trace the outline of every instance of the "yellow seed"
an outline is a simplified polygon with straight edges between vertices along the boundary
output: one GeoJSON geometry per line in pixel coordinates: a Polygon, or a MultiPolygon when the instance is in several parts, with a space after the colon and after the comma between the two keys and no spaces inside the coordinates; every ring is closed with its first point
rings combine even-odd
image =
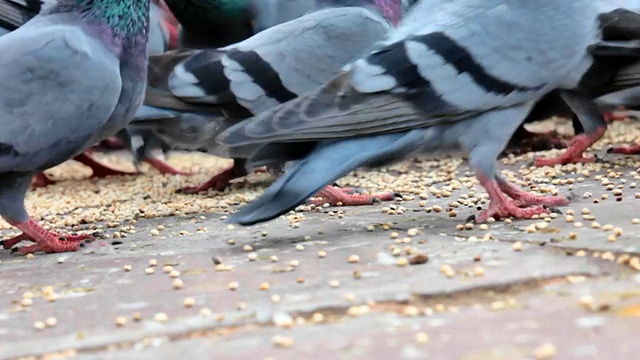
{"type": "Polygon", "coordinates": [[[575,222],[574,225],[574,227],[578,228],[583,226],[584,225],[580,222],[575,222]]]}
{"type": "Polygon", "coordinates": [[[264,291],[269,290],[270,286],[271,285],[267,282],[264,282],[259,285],[259,290],[264,291]]]}
{"type": "Polygon", "coordinates": [[[253,261],[257,260],[258,256],[256,253],[253,252],[248,254],[247,255],[249,261],[253,261]]]}
{"type": "Polygon", "coordinates": [[[545,343],[536,348],[534,352],[534,355],[537,360],[545,360],[550,359],[556,356],[557,354],[557,349],[555,345],[550,343],[545,343]]]}
{"type": "Polygon", "coordinates": [[[322,322],[325,320],[325,316],[321,313],[319,313],[315,312],[317,313],[313,313],[311,319],[314,322],[322,322]]]}
{"type": "Polygon", "coordinates": [[[318,256],[319,258],[323,258],[327,256],[327,255],[326,251],[322,250],[318,252],[318,256]]]}
{"type": "Polygon", "coordinates": [[[277,262],[279,260],[277,256],[275,255],[273,255],[269,257],[270,261],[273,262],[277,262]]]}
{"type": "Polygon", "coordinates": [[[181,272],[177,270],[174,270],[170,271],[169,275],[171,278],[175,278],[179,277],[181,273],[179,273],[181,272]]]}
{"type": "Polygon", "coordinates": [[[390,234],[390,238],[393,239],[395,239],[399,237],[399,234],[397,232],[393,232],[390,234]]]}
{"type": "Polygon", "coordinates": [[[615,242],[617,240],[617,236],[616,236],[612,234],[613,235],[609,235],[607,238],[608,242],[615,242]]]}
{"type": "Polygon", "coordinates": [[[581,214],[585,215],[586,214],[590,214],[591,211],[587,208],[583,208],[581,211],[581,214]]]}
{"type": "Polygon", "coordinates": [[[148,262],[149,266],[150,266],[154,267],[158,265],[158,261],[155,259],[150,259],[148,262]]]}
{"type": "Polygon", "coordinates": [[[420,344],[427,344],[429,341],[429,337],[426,333],[422,332],[419,332],[415,334],[415,341],[420,344]]]}
{"type": "Polygon", "coordinates": [[[349,255],[348,262],[351,263],[358,263],[360,259],[358,255],[351,255],[350,257],[349,255]]]}
{"type": "Polygon", "coordinates": [[[115,322],[116,326],[120,327],[124,326],[127,322],[127,319],[125,317],[121,316],[117,317],[116,316],[115,322]]]}
{"type": "Polygon", "coordinates": [[[396,263],[398,265],[396,266],[402,267],[406,266],[410,263],[409,262],[406,258],[402,257],[403,258],[399,258],[396,263]]]}
{"type": "Polygon", "coordinates": [[[185,298],[183,302],[183,305],[188,308],[193,307],[191,306],[195,305],[195,299],[190,297],[186,298],[185,298]]]}
{"type": "Polygon", "coordinates": [[[484,268],[478,266],[473,269],[473,272],[475,276],[484,276],[485,272],[484,268]]]}
{"type": "Polygon", "coordinates": [[[273,345],[284,348],[289,348],[293,347],[294,343],[294,339],[292,337],[288,337],[280,335],[276,335],[271,338],[273,345]]]}
{"type": "Polygon", "coordinates": [[[178,278],[172,281],[172,285],[174,289],[180,289],[184,287],[184,284],[182,280],[178,278]]]}
{"type": "Polygon", "coordinates": [[[482,224],[478,227],[482,230],[489,230],[489,226],[486,224],[482,224]]]}
{"type": "Polygon", "coordinates": [[[47,317],[49,318],[45,319],[45,325],[48,327],[55,327],[57,324],[57,319],[54,317],[47,317]]]}
{"type": "Polygon", "coordinates": [[[156,313],[154,316],[154,320],[158,322],[164,323],[164,322],[168,321],[168,315],[165,313],[159,312],[161,313],[156,313]]]}
{"type": "Polygon", "coordinates": [[[270,298],[273,303],[277,303],[281,301],[281,299],[280,295],[274,294],[273,296],[272,294],[270,298]]]}
{"type": "Polygon", "coordinates": [[[230,245],[235,245],[236,241],[237,240],[232,239],[228,239],[230,240],[227,240],[227,244],[230,245]]]}
{"type": "Polygon", "coordinates": [[[44,330],[46,327],[45,323],[42,321],[36,321],[35,323],[34,321],[33,327],[38,330],[44,330]]]}
{"type": "Polygon", "coordinates": [[[413,237],[418,235],[419,231],[417,228],[410,228],[407,232],[408,236],[413,237]]]}
{"type": "Polygon", "coordinates": [[[640,219],[638,218],[633,218],[631,221],[631,223],[635,225],[640,224],[640,219]]]}
{"type": "Polygon", "coordinates": [[[290,266],[295,267],[299,266],[299,261],[297,260],[291,260],[289,263],[290,266]]]}
{"type": "Polygon", "coordinates": [[[302,251],[304,250],[304,246],[300,244],[297,244],[295,248],[298,251],[302,251]]]}
{"type": "Polygon", "coordinates": [[[26,259],[32,259],[34,258],[34,254],[30,253],[26,255],[26,259]]]}
{"type": "MultiPolygon", "coordinates": [[[[152,236],[156,236],[160,235],[160,233],[157,229],[153,229],[149,231],[152,236]]],[[[116,320],[116,322],[118,318],[119,319],[118,317],[116,320]]],[[[126,319],[125,320],[126,322],[126,319]]]]}
{"type": "Polygon", "coordinates": [[[337,280],[330,280],[329,282],[329,286],[332,288],[336,288],[340,286],[340,282],[337,280]]]}
{"type": "Polygon", "coordinates": [[[153,274],[155,273],[155,269],[151,267],[149,267],[145,269],[145,273],[148,274],[153,274]]]}
{"type": "Polygon", "coordinates": [[[522,251],[523,249],[523,243],[519,241],[517,241],[512,245],[512,249],[515,251],[522,251]]]}
{"type": "Polygon", "coordinates": [[[525,228],[525,231],[528,233],[535,233],[536,231],[536,230],[535,226],[529,226],[525,228]]]}
{"type": "Polygon", "coordinates": [[[33,304],[33,300],[30,298],[23,298],[21,302],[21,305],[24,306],[31,306],[33,304]]]}
{"type": "Polygon", "coordinates": [[[207,317],[211,316],[212,312],[209,308],[203,308],[199,310],[199,315],[203,317],[207,317]]]}
{"type": "Polygon", "coordinates": [[[570,232],[568,235],[570,240],[576,240],[578,236],[579,235],[575,232],[570,232]]]}
{"type": "Polygon", "coordinates": [[[133,321],[136,321],[137,322],[142,320],[142,314],[138,312],[135,312],[132,316],[133,321]]]}
{"type": "Polygon", "coordinates": [[[261,236],[266,237],[268,234],[268,232],[266,231],[262,231],[261,234],[261,236]]]}
{"type": "Polygon", "coordinates": [[[600,228],[601,226],[600,224],[596,222],[592,222],[591,224],[591,228],[600,228]]]}
{"type": "Polygon", "coordinates": [[[162,269],[163,273],[169,273],[173,271],[174,270],[173,267],[169,265],[164,265],[162,269]]]}
{"type": "Polygon", "coordinates": [[[617,227],[613,229],[613,234],[616,236],[622,236],[623,234],[623,230],[621,228],[617,227]]]}
{"type": "Polygon", "coordinates": [[[244,245],[243,247],[243,251],[245,252],[249,252],[253,251],[253,250],[252,246],[248,245],[244,245]]]}
{"type": "Polygon", "coordinates": [[[239,283],[236,281],[232,281],[234,282],[230,282],[228,285],[229,290],[234,291],[239,287],[239,283]]]}
{"type": "Polygon", "coordinates": [[[614,229],[613,225],[609,224],[605,224],[607,225],[604,225],[602,229],[605,231],[610,231],[614,229]]]}
{"type": "Polygon", "coordinates": [[[124,264],[123,269],[126,272],[130,272],[132,270],[132,266],[130,265],[125,265],[124,264]]]}
{"type": "Polygon", "coordinates": [[[34,298],[34,294],[31,292],[27,292],[23,293],[23,298],[27,298],[32,299],[34,298]]]}

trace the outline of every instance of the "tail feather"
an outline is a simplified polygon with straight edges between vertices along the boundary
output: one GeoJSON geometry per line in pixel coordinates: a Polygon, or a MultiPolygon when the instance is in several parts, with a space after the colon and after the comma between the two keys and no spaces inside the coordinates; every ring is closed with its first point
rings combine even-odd
{"type": "Polygon", "coordinates": [[[319,142],[307,157],[295,163],[258,198],[242,208],[230,218],[228,222],[250,225],[270,220],[295,208],[328,184],[331,184],[351,171],[364,166],[378,166],[400,160],[409,153],[419,148],[424,138],[424,130],[414,130],[407,132],[356,138],[344,140],[319,142]]]}
{"type": "Polygon", "coordinates": [[[181,63],[177,64],[169,79],[169,87],[174,95],[190,102],[200,103],[217,104],[231,102],[235,99],[230,89],[230,82],[224,74],[224,66],[222,61],[225,51],[214,49],[209,49],[200,51],[194,54],[181,63]]]}

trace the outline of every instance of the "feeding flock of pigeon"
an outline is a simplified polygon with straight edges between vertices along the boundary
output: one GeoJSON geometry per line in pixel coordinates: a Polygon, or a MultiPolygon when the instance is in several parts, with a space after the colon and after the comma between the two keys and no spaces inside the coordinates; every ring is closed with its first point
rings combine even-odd
{"type": "MultiPolygon", "coordinates": [[[[582,153],[606,132],[606,115],[621,105],[630,108],[640,104],[640,92],[635,88],[640,78],[640,0],[193,0],[0,0],[0,216],[24,233],[3,243],[6,249],[26,240],[36,243],[22,247],[21,253],[76,251],[87,235],[64,236],[47,230],[27,215],[23,201],[30,184],[49,184],[50,180],[41,172],[72,158],[92,167],[95,177],[119,173],[90,157],[95,144],[127,147],[137,161],[145,161],[165,173],[180,173],[153,156],[153,150],[180,150],[203,151],[233,159],[235,165],[188,192],[223,188],[233,179],[265,167],[278,178],[255,200],[240,208],[228,221],[248,225],[271,220],[316,196],[331,204],[364,205],[377,198],[393,199],[394,194],[362,195],[331,184],[358,167],[381,167],[417,154],[443,150],[466,151],[477,178],[490,197],[489,206],[475,217],[477,223],[491,218],[529,218],[569,202],[562,196],[535,196],[510,183],[496,172],[497,157],[513,137],[527,135],[522,124],[556,115],[572,117],[576,135],[564,153],[554,159],[538,159],[537,166],[592,161],[582,153]]],[[[637,148],[619,150],[633,153],[637,148]]]]}

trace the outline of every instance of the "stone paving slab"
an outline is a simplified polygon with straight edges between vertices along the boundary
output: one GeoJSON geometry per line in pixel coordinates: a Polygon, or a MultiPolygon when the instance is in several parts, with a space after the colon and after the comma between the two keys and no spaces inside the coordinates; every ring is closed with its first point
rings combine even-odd
{"type": "MultiPolygon", "coordinates": [[[[178,358],[261,359],[338,358],[521,359],[532,358],[536,348],[549,341],[557,348],[557,359],[593,358],[636,359],[640,346],[633,334],[640,311],[640,281],[631,259],[639,253],[640,225],[631,224],[640,201],[628,187],[619,202],[613,195],[597,204],[582,195],[588,191],[597,196],[609,190],[591,177],[574,188],[572,205],[560,209],[564,214],[535,232],[526,229],[542,220],[491,223],[485,231],[476,225],[470,230],[455,229],[477,209],[459,207],[454,218],[443,212],[427,212],[414,201],[398,204],[408,208],[402,216],[380,213],[388,203],[370,207],[350,207],[327,209],[344,212],[344,217],[308,212],[297,229],[285,218],[247,228],[229,228],[221,215],[175,217],[138,221],[136,231],[112,246],[91,245],[77,254],[36,255],[33,259],[12,255],[7,251],[0,253],[0,294],[0,359],[69,351],[81,358],[178,358]],[[624,231],[614,242],[606,239],[614,230],[593,229],[580,213],[585,206],[602,226],[610,224],[624,231]],[[185,287],[173,290],[171,277],[161,270],[167,264],[180,271],[185,287]],[[428,262],[418,265],[398,266],[401,258],[411,259],[409,252],[428,255],[428,262]],[[293,348],[279,349],[271,342],[274,334],[293,338],[293,348]],[[57,326],[36,331],[34,323],[56,317],[57,326]],[[49,303],[43,298],[42,287],[52,286],[58,300],[49,303]],[[415,333],[424,331],[431,338],[426,345],[415,341],[415,333]],[[34,293],[33,305],[21,306],[24,292],[34,293]],[[144,273],[151,258],[159,263],[152,275],[144,273]],[[575,210],[574,224],[563,219],[569,209],[575,210]],[[121,315],[129,320],[125,326],[117,327],[114,320],[121,315]],[[152,318],[161,311],[169,320],[161,324],[152,318]],[[296,325],[290,330],[275,325],[289,322],[289,316],[296,325]],[[149,234],[160,224],[166,227],[157,237],[149,234]],[[216,269],[213,258],[232,269],[216,269]],[[144,320],[134,323],[131,315],[138,311],[144,320]],[[584,295],[592,295],[595,303],[585,305],[584,295]],[[192,297],[195,304],[188,309],[182,303],[192,297]],[[204,318],[199,312],[206,307],[213,314],[204,318]],[[513,249],[516,240],[524,243],[520,252],[513,249]],[[416,236],[407,236],[411,227],[419,230],[416,236]],[[236,291],[229,290],[230,282],[239,282],[236,291]],[[354,264],[347,260],[356,254],[360,260],[354,264]],[[582,221],[585,227],[574,228],[575,221],[582,221]],[[401,254],[393,257],[392,248],[397,247],[401,254]],[[326,251],[326,257],[320,259],[318,251],[326,251]],[[268,281],[269,290],[259,290],[268,281]],[[321,315],[326,321],[313,322],[321,315]],[[248,244],[253,251],[242,250],[248,244]],[[125,273],[125,264],[133,268],[125,273]]],[[[429,200],[429,206],[439,205],[446,209],[458,193],[454,191],[450,197],[429,200]]]]}

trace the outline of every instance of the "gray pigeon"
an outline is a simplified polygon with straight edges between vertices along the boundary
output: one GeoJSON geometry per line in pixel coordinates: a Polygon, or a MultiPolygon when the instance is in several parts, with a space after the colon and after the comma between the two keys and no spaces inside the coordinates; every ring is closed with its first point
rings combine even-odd
{"type": "MultiPolygon", "coordinates": [[[[248,225],[270,220],[294,208],[321,188],[358,167],[386,165],[414,153],[460,148],[469,153],[469,160],[481,185],[486,189],[491,200],[488,208],[475,217],[478,223],[491,218],[527,218],[550,211],[543,206],[567,205],[568,200],[561,196],[545,197],[529,194],[498,175],[495,166],[497,157],[538,100],[554,89],[575,89],[593,61],[586,48],[599,40],[599,16],[606,1],[580,0],[515,0],[506,2],[499,0],[419,0],[399,26],[365,56],[355,61],[326,85],[228,129],[219,139],[224,145],[233,147],[262,146],[249,159],[249,168],[287,164],[285,174],[270,186],[262,196],[240,209],[228,221],[248,225]]],[[[585,99],[567,90],[567,98],[576,105],[585,99]]]]}
{"type": "Polygon", "coordinates": [[[0,60],[0,78],[4,79],[0,91],[0,120],[3,130],[0,134],[0,214],[4,220],[23,231],[19,237],[4,241],[4,247],[9,248],[23,240],[31,240],[37,244],[21,248],[21,253],[76,251],[87,236],[71,236],[59,240],[59,234],[47,230],[29,217],[24,208],[24,197],[34,173],[57,165],[78,154],[91,145],[114,134],[127,125],[142,102],[144,94],[147,63],[146,51],[149,8],[149,0],[61,0],[16,30],[0,38],[0,52],[5,53],[0,60]]]}
{"type": "MultiPolygon", "coordinates": [[[[121,146],[128,147],[134,155],[137,164],[141,161],[145,161],[162,173],[181,174],[190,174],[174,168],[152,155],[153,151],[157,149],[162,149],[167,146],[150,131],[133,128],[128,128],[121,131],[115,135],[121,146]],[[132,140],[139,145],[136,149],[132,149],[132,140]],[[143,143],[139,143],[138,139],[143,139],[143,143]]],[[[147,44],[147,52],[149,55],[165,53],[171,46],[177,46],[171,42],[177,40],[177,29],[171,25],[171,15],[169,11],[161,0],[152,0],[150,4],[149,27],[149,40],[147,44]]],[[[38,14],[42,8],[40,0],[0,0],[0,36],[16,29],[21,26],[34,16],[38,14]]],[[[114,169],[94,159],[88,151],[73,158],[75,160],[91,168],[93,178],[97,178],[115,175],[135,175],[135,173],[114,169]]],[[[33,183],[34,187],[42,187],[56,182],[43,173],[39,173],[35,175],[33,183]]],[[[47,0],[45,7],[54,5],[59,0],[47,0]]]]}
{"type": "MultiPolygon", "coordinates": [[[[637,0],[622,0],[619,2],[605,5],[599,19],[602,41],[590,47],[590,52],[594,57],[594,61],[589,69],[584,74],[577,87],[581,94],[590,98],[597,98],[612,91],[617,93],[605,96],[610,98],[618,93],[626,94],[634,90],[625,88],[639,83],[640,76],[638,72],[638,57],[639,53],[635,44],[640,38],[640,11],[630,9],[640,5],[637,0]],[[618,8],[611,11],[611,6],[624,6],[627,8],[618,8]]],[[[551,166],[562,164],[585,162],[593,162],[596,158],[583,156],[584,151],[603,136],[607,128],[605,117],[601,116],[596,105],[592,103],[586,113],[582,110],[577,111],[579,116],[573,116],[573,125],[576,135],[570,142],[567,150],[556,158],[539,158],[534,161],[537,166],[551,166]]],[[[612,111],[617,109],[611,107],[601,107],[600,111],[612,111]]],[[[607,114],[608,118],[613,119],[615,115],[607,114]]],[[[568,115],[564,113],[554,115],[568,115]]]]}
{"type": "MultiPolygon", "coordinates": [[[[400,15],[400,0],[360,0],[361,7],[344,7],[323,9],[263,31],[244,41],[224,48],[199,51],[183,51],[150,58],[149,87],[145,103],[133,124],[137,126],[155,126],[156,132],[162,139],[178,148],[193,150],[205,148],[215,155],[235,158],[234,166],[198,187],[183,189],[187,192],[200,192],[212,187],[219,189],[226,187],[231,179],[246,175],[243,159],[251,153],[238,148],[232,153],[214,143],[215,136],[238,120],[253,116],[311,90],[334,77],[345,64],[364,53],[374,42],[381,39],[391,27],[389,22],[397,22],[400,15]],[[382,9],[373,4],[396,10],[388,21],[381,15],[382,9]],[[159,121],[138,121],[155,118],[159,121]],[[182,115],[177,115],[175,110],[183,111],[182,115]]],[[[329,203],[370,204],[374,199],[391,200],[395,196],[392,192],[373,196],[343,194],[323,199],[329,203]]]]}

